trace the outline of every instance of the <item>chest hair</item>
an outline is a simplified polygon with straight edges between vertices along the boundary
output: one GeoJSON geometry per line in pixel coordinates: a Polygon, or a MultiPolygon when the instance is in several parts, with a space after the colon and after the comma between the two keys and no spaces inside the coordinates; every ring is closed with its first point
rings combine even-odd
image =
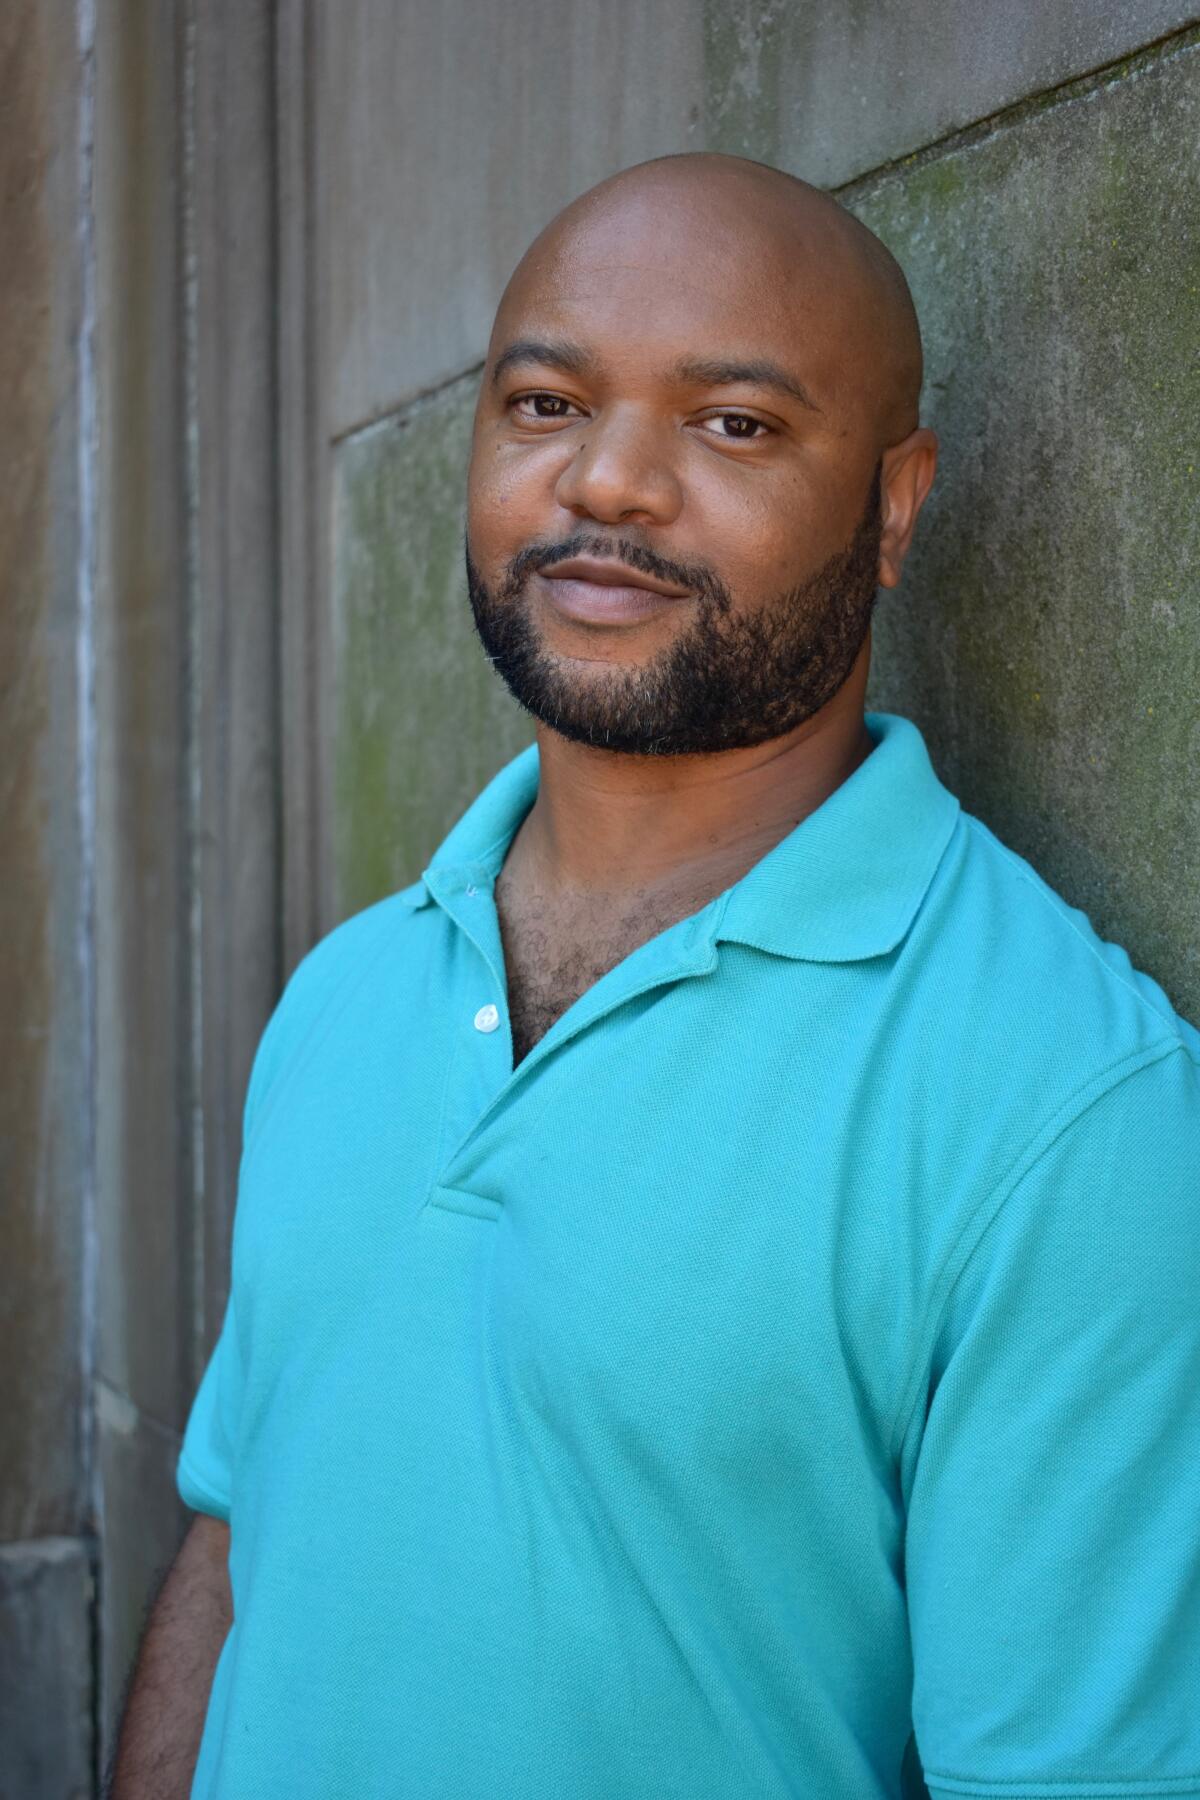
{"type": "Polygon", "coordinates": [[[687,901],[667,905],[645,894],[632,897],[630,908],[614,918],[610,909],[593,904],[564,906],[537,895],[518,897],[500,878],[495,894],[505,956],[514,1068],[556,1021],[587,989],[644,942],[695,910],[687,901]]]}

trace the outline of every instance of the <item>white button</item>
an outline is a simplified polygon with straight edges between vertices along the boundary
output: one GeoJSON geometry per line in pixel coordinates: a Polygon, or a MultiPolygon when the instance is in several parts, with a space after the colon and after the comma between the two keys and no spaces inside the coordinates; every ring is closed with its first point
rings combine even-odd
{"type": "Polygon", "coordinates": [[[479,1009],[474,1018],[474,1024],[476,1029],[484,1033],[489,1033],[495,1030],[500,1022],[500,1013],[494,1004],[489,1003],[479,1009]]]}

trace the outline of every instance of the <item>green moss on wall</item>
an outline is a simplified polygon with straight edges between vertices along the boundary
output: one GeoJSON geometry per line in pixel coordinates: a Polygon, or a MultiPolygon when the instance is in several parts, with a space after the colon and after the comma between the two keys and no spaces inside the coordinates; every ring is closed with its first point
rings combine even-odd
{"type": "Polygon", "coordinates": [[[533,739],[533,727],[488,665],[475,633],[466,593],[462,539],[466,469],[476,382],[472,376],[343,443],[337,451],[335,473],[335,846],[339,911],[345,915],[416,878],[450,825],[502,764],[533,739]]]}
{"type": "Polygon", "coordinates": [[[1200,1016],[1200,489],[1200,241],[1192,202],[1200,175],[1200,52],[1193,46],[1055,106],[1033,109],[1013,126],[886,176],[852,197],[853,208],[889,243],[907,269],[924,326],[927,364],[923,414],[942,439],[941,469],[900,595],[881,602],[874,700],[918,718],[944,776],[965,801],[1164,984],[1179,1006],[1200,1016]]]}

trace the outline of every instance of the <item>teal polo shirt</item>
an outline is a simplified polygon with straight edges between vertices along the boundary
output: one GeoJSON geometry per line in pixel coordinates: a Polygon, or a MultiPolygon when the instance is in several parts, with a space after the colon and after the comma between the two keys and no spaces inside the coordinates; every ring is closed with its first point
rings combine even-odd
{"type": "Polygon", "coordinates": [[[189,1505],[230,1521],[234,1623],[215,1673],[193,1793],[207,1800],[783,1800],[877,1800],[932,1795],[1125,1797],[1200,1795],[1200,1041],[1160,992],[943,789],[912,723],[872,714],[873,751],[852,777],[729,889],[633,951],[575,1002],[513,1071],[494,880],[539,784],[536,745],[508,762],[453,828],[418,882],[335,929],[294,974],[259,1048],[249,1089],[228,1316],[186,1430],[178,1483],[189,1505]]]}

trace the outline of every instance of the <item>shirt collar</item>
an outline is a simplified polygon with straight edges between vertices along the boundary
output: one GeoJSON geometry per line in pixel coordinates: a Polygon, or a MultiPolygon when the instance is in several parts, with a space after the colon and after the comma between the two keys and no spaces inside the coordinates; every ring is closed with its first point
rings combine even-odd
{"type": "Polygon", "coordinates": [[[502,767],[464,812],[434,854],[419,880],[397,896],[416,909],[428,903],[436,889],[495,882],[513,836],[536,798],[539,779],[539,751],[535,742],[502,767]]]}
{"type": "MultiPolygon", "coordinates": [[[[731,940],[794,959],[828,962],[857,961],[888,952],[903,939],[930,885],[959,815],[959,804],[935,775],[921,733],[910,721],[891,714],[870,713],[866,725],[877,747],[848,779],[704,911],[712,915],[712,941],[731,940]]],[[[505,765],[452,827],[420,879],[397,897],[416,908],[450,888],[494,883],[515,832],[536,798],[540,770],[536,742],[505,765]]]]}

